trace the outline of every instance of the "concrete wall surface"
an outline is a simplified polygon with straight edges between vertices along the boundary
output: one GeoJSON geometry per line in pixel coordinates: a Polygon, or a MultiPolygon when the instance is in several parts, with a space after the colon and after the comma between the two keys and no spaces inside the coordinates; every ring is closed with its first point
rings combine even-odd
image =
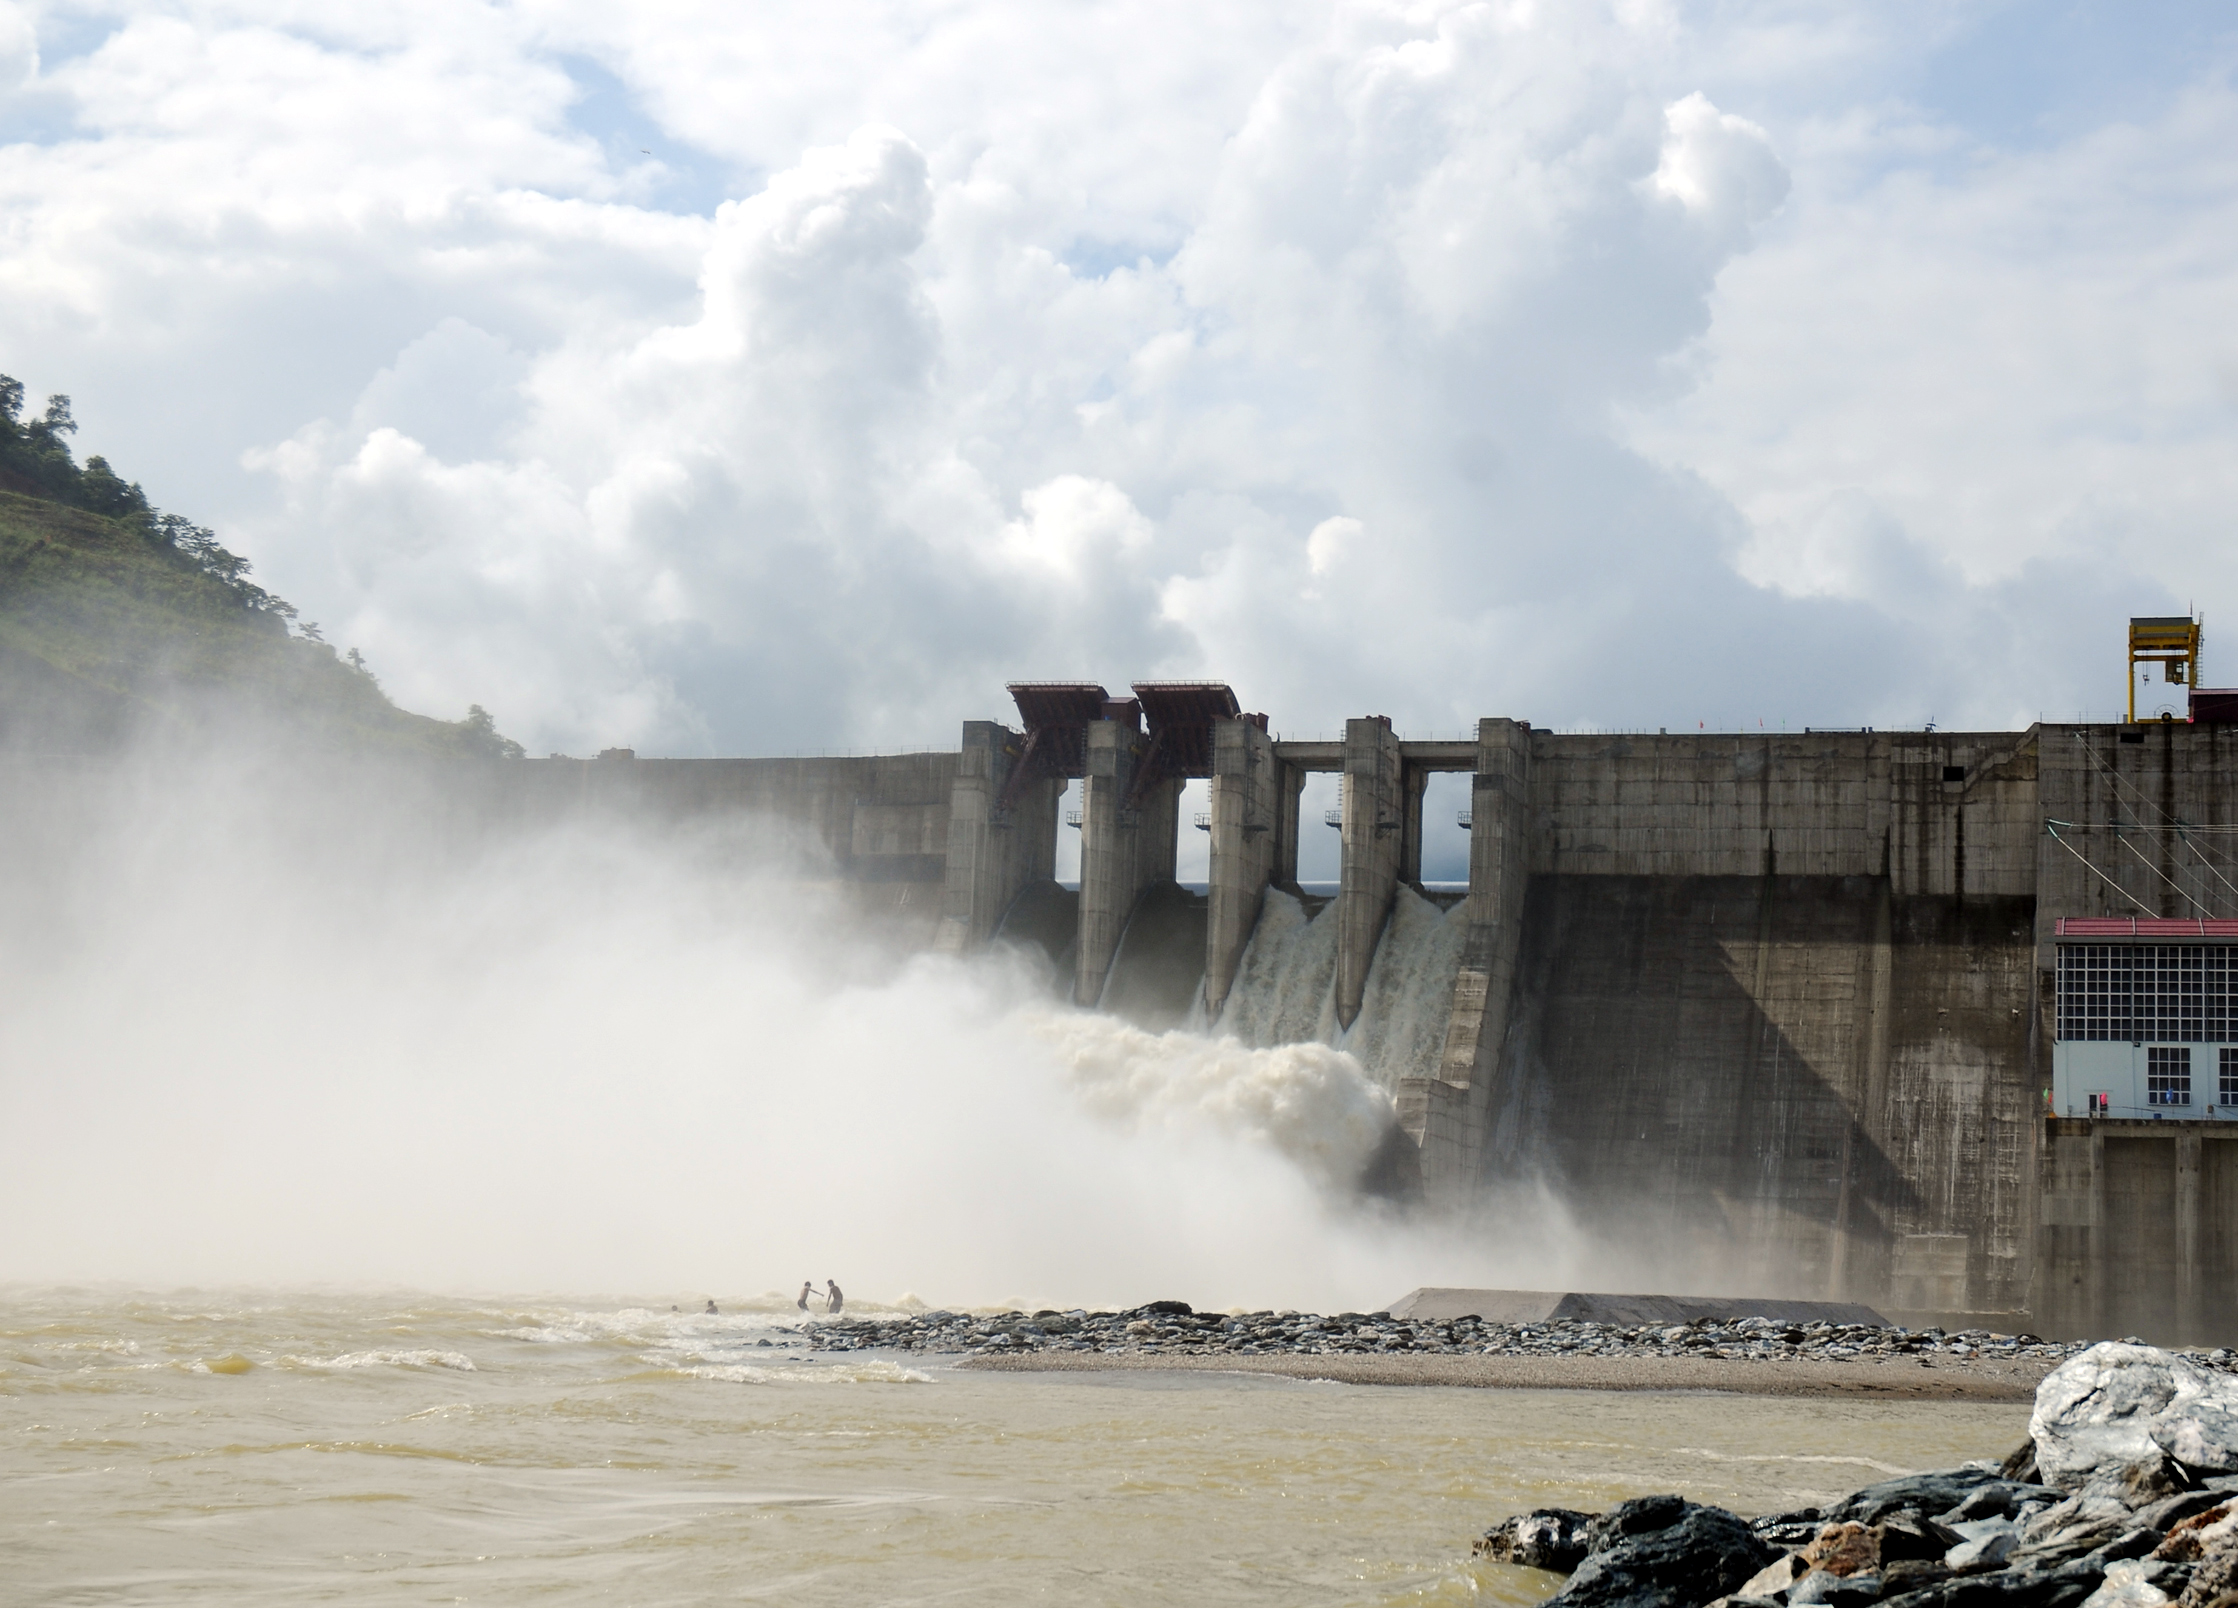
{"type": "Polygon", "coordinates": [[[2238,1330],[2238,1135],[2202,1122],[2049,1119],[2040,1159],[2041,1249],[2031,1310],[2048,1332],[2137,1336],[2158,1344],[2227,1344],[2238,1330]]]}
{"type": "Polygon", "coordinates": [[[1512,1032],[1493,1093],[1487,1164],[1493,1176],[1545,1175],[1594,1226],[1704,1279],[1771,1293],[1990,1311],[2019,1304],[2029,1179],[2027,1067],[2030,931],[2025,908],[1894,898],[1885,877],[1538,877],[1531,882],[1512,1032]],[[1960,1289],[1900,1290],[1920,1276],[1921,1242],[1964,1239],[1960,1289]]]}

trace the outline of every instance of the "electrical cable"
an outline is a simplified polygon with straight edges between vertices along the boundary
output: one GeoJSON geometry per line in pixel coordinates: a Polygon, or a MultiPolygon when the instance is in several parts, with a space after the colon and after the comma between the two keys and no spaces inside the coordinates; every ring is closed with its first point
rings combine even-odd
{"type": "Polygon", "coordinates": [[[2205,919],[2220,919],[2203,903],[2186,892],[2139,851],[2126,835],[2117,833],[2117,841],[2152,872],[2175,891],[2182,898],[2193,905],[2205,919]]]}
{"type": "MultiPolygon", "coordinates": [[[[2213,857],[2192,838],[2195,833],[2221,834],[2238,832],[2238,826],[2195,826],[2177,819],[2135,785],[2127,781],[2092,748],[2079,731],[2074,737],[2078,747],[2095,768],[2118,790],[2125,791],[2168,823],[2199,861],[2203,868],[2238,900],[2238,888],[2217,866],[2213,857]]],[[[2178,893],[2204,912],[2209,908],[2177,887],[2178,893]]],[[[2112,823],[2110,828],[2118,833],[2123,829],[2120,823],[2112,823]]]]}
{"type": "Polygon", "coordinates": [[[2155,913],[2129,893],[2085,856],[2078,851],[2061,836],[2052,823],[2047,821],[2047,831],[2049,835],[2094,874],[2147,917],[2153,917],[2155,913]]]}

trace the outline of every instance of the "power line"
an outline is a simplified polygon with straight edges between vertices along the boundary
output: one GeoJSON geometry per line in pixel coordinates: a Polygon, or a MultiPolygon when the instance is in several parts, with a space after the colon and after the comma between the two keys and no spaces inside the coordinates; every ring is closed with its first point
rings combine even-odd
{"type": "Polygon", "coordinates": [[[2137,899],[2078,851],[2061,836],[2053,823],[2047,822],[2047,830],[2054,840],[2080,861],[2091,872],[2148,917],[2155,916],[2154,912],[2137,899]]]}
{"type": "Polygon", "coordinates": [[[2126,835],[2116,833],[2117,841],[2152,872],[2175,891],[2180,897],[2193,904],[2205,918],[2215,919],[2214,914],[2207,906],[2184,890],[2140,852],[2126,835]]]}

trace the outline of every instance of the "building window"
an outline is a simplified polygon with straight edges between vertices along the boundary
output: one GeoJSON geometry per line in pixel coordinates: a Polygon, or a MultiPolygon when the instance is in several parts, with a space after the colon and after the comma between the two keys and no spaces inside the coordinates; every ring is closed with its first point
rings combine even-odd
{"type": "Polygon", "coordinates": [[[2228,1042],[2238,1038],[2238,958],[2229,946],[2161,944],[2062,944],[2059,953],[2058,1037],[2066,1041],[2150,1041],[2228,1042]]]}
{"type": "Polygon", "coordinates": [[[2153,1046],[2148,1049],[2147,1085],[2148,1103],[2155,1106],[2188,1106],[2191,1102],[2190,1048],[2186,1047],[2153,1046]]]}
{"type": "Polygon", "coordinates": [[[2219,1050],[2219,1103],[2225,1105],[2238,1105],[2238,1048],[2224,1047],[2219,1050]]]}

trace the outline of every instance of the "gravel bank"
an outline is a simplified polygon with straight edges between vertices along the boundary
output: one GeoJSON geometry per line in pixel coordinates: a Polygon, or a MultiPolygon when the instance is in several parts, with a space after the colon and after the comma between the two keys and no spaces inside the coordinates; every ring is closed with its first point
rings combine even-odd
{"type": "MultiPolygon", "coordinates": [[[[2039,1379],[2087,1344],[2046,1342],[2032,1335],[1815,1323],[1794,1325],[1761,1318],[1633,1327],[1577,1320],[1516,1323],[1400,1320],[1385,1314],[1197,1313],[1181,1302],[1162,1302],[1124,1312],[930,1313],[831,1320],[807,1326],[810,1343],[823,1352],[871,1349],[966,1357],[975,1366],[1051,1369],[1168,1367],[1237,1368],[1365,1383],[1439,1383],[1521,1388],[1718,1389],[1763,1394],[1861,1394],[2006,1400],[2028,1399],[2039,1379]]],[[[2238,1368],[2238,1353],[2219,1351],[2198,1358],[2209,1367],[2238,1368]]]]}
{"type": "Polygon", "coordinates": [[[2042,1362],[1998,1361],[1962,1365],[1844,1361],[1779,1361],[1753,1363],[1714,1358],[1644,1356],[1600,1358],[1466,1355],[1113,1355],[1041,1352],[973,1355],[958,1364],[965,1369],[1024,1372],[1158,1370],[1255,1373],[1365,1385],[1621,1391],[1703,1391],[1778,1397],[1857,1396],[1896,1400],[2030,1401],[2050,1365],[2042,1362]]]}

